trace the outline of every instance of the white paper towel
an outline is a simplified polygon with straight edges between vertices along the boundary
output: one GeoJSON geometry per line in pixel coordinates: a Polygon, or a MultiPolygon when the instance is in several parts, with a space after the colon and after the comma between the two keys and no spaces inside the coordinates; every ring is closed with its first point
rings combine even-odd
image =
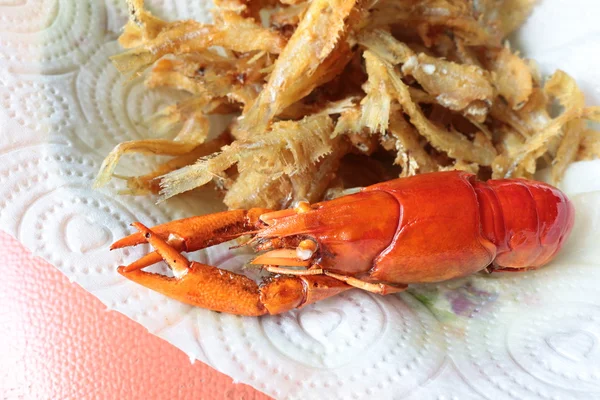
{"type": "MultiPolygon", "coordinates": [[[[109,308],[124,313],[190,355],[237,379],[277,398],[412,398],[416,399],[541,398],[600,398],[600,253],[600,161],[572,165],[561,187],[571,194],[578,213],[572,238],[554,265],[536,272],[472,277],[443,284],[418,287],[397,296],[380,297],[356,290],[279,317],[243,318],[188,307],[123,279],[114,271],[117,265],[130,262],[148,250],[144,247],[109,253],[109,243],[131,232],[128,224],[135,219],[150,226],[186,216],[214,211],[219,207],[206,193],[169,201],[156,206],[151,198],[113,196],[118,181],[101,191],[91,190],[91,183],[104,156],[116,143],[145,136],[142,119],[177,98],[178,93],[145,90],[140,81],[127,82],[112,66],[107,58],[120,50],[115,40],[127,14],[121,0],[45,0],[37,2],[0,2],[0,226],[96,296],[109,308]]],[[[545,0],[537,9],[517,40],[526,53],[539,60],[545,73],[561,67],[580,81],[593,104],[600,101],[600,30],[597,23],[600,5],[596,0],[545,0]]],[[[207,1],[166,0],[149,2],[156,13],[169,18],[209,19],[207,1]]],[[[243,256],[232,257],[222,245],[197,256],[211,264],[234,269],[243,256]]],[[[142,157],[125,162],[122,170],[147,165],[142,157]]]]}

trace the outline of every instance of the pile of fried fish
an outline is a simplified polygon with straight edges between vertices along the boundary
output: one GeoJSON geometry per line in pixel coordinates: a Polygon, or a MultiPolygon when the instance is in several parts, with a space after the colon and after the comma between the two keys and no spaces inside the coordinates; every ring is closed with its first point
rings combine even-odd
{"type": "Polygon", "coordinates": [[[144,81],[148,90],[167,86],[188,93],[183,100],[146,117],[156,138],[121,143],[106,157],[96,182],[99,187],[109,181],[121,156],[130,153],[169,155],[170,159],[157,165],[150,174],[126,177],[129,194],[157,193],[164,199],[210,184],[224,194],[223,202],[230,208],[283,208],[300,200],[312,202],[337,195],[350,186],[435,171],[458,169],[478,174],[480,178],[532,177],[538,168],[551,167],[552,179],[557,183],[570,162],[600,157],[600,133],[589,128],[589,121],[600,121],[600,107],[586,107],[584,96],[572,77],[559,70],[544,79],[533,60],[524,59],[511,47],[506,37],[523,23],[535,4],[534,0],[216,0],[212,25],[190,20],[167,22],[145,10],[143,0],[128,0],[130,18],[118,42],[127,50],[111,59],[120,72],[144,81]],[[214,138],[209,138],[210,115],[234,115],[226,130],[214,138]]]}

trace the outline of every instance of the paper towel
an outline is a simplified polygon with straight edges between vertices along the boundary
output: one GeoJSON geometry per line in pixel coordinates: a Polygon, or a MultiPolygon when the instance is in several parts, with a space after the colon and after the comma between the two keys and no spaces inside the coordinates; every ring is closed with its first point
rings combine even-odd
{"type": "MultiPolygon", "coordinates": [[[[596,287],[600,277],[600,161],[573,164],[561,186],[571,194],[578,213],[573,236],[554,265],[535,272],[472,277],[439,285],[419,286],[397,296],[380,297],[356,290],[277,317],[243,318],[191,308],[122,279],[115,271],[117,265],[130,262],[146,252],[147,247],[109,253],[108,244],[132,231],[128,224],[136,219],[150,226],[186,216],[215,211],[221,206],[207,192],[154,205],[154,199],[113,195],[119,181],[98,192],[90,188],[104,155],[118,142],[145,137],[144,117],[179,98],[171,91],[146,91],[140,81],[126,81],[107,59],[120,50],[115,40],[127,16],[122,0],[45,0],[37,2],[0,2],[0,226],[98,298],[110,309],[122,312],[187,353],[191,359],[203,362],[276,398],[410,398],[419,399],[538,398],[543,399],[600,397],[600,293],[596,287]]],[[[599,2],[544,0],[515,41],[529,54],[540,61],[545,73],[560,67],[578,79],[592,103],[600,103],[599,2]]],[[[154,12],[165,17],[208,20],[209,3],[166,0],[149,2],[154,12]]],[[[230,255],[226,247],[220,245],[196,256],[205,262],[234,270],[243,261],[243,254],[230,255]]],[[[125,160],[121,172],[148,165],[143,157],[125,160]]]]}

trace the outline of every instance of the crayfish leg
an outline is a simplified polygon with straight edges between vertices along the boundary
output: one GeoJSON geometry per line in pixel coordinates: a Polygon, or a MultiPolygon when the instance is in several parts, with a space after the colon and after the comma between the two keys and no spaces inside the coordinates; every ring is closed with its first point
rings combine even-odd
{"type": "Polygon", "coordinates": [[[322,275],[324,271],[320,268],[314,268],[297,270],[284,267],[272,266],[264,266],[264,269],[271,273],[280,274],[285,274],[295,276],[318,275],[322,275]]]}
{"type": "Polygon", "coordinates": [[[280,276],[273,278],[260,288],[260,295],[261,301],[270,314],[279,314],[293,309],[302,307],[336,295],[340,293],[353,288],[341,281],[324,275],[300,275],[298,276],[280,276]]]}
{"type": "Polygon", "coordinates": [[[374,283],[368,282],[349,276],[342,275],[326,271],[323,273],[328,276],[339,280],[353,287],[361,289],[369,292],[378,294],[383,295],[391,294],[401,292],[407,289],[408,285],[391,285],[383,283],[374,283]]]}

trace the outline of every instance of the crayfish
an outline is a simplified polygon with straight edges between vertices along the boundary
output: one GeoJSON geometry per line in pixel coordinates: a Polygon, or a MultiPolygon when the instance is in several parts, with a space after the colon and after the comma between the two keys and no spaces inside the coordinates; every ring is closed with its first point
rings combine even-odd
{"type": "Polygon", "coordinates": [[[483,270],[521,271],[541,267],[553,259],[569,235],[574,222],[574,209],[566,195],[556,188],[544,183],[520,179],[489,180],[485,182],[466,172],[452,171],[425,174],[385,182],[364,188],[356,193],[315,204],[299,203],[295,208],[278,211],[263,209],[235,210],[177,220],[150,229],[139,223],[132,224],[140,231],[113,243],[113,249],[149,242],[156,250],[129,265],[119,267],[119,273],[131,280],[179,301],[207,309],[241,315],[254,316],[280,313],[316,302],[352,288],[356,288],[384,295],[405,290],[409,284],[443,281],[468,275],[483,270]],[[260,265],[273,274],[260,284],[245,276],[186,259],[180,252],[191,252],[244,236],[252,236],[247,244],[260,254],[251,263],[260,265]],[[173,271],[173,278],[141,270],[163,259],[173,271]]]}

